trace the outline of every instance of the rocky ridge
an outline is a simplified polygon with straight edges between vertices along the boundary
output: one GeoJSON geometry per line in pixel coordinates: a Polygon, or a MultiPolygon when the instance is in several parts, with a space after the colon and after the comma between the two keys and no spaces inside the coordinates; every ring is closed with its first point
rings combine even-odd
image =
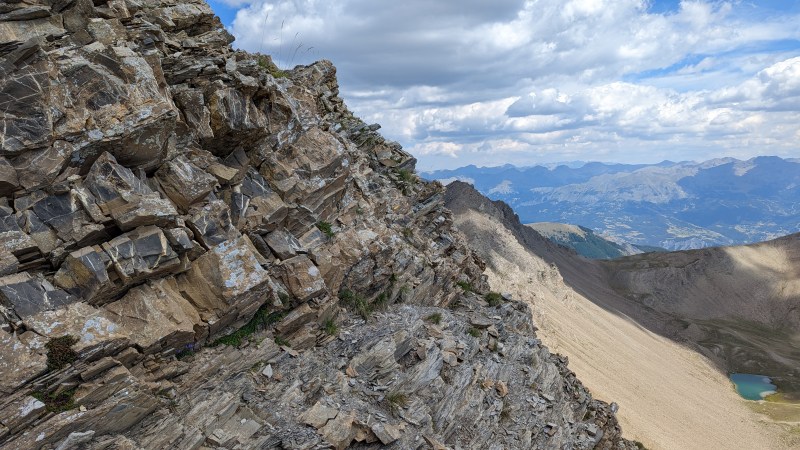
{"type": "Polygon", "coordinates": [[[561,358],[540,345],[527,307],[511,300],[491,307],[478,293],[487,291],[482,262],[465,244],[443,204],[443,187],[417,179],[412,157],[348,111],[338,93],[334,65],[325,61],[283,72],[266,56],[232,50],[232,39],[203,0],[19,0],[0,4],[0,371],[0,448],[49,448],[375,448],[628,448],[609,405],[593,400],[561,358]]]}

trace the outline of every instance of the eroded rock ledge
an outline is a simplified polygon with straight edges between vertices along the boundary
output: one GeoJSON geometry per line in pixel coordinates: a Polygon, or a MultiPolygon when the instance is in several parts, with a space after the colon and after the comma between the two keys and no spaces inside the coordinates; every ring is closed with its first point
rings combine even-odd
{"type": "Polygon", "coordinates": [[[0,445],[4,448],[303,448],[392,445],[396,448],[594,448],[627,448],[609,406],[592,400],[560,357],[550,355],[535,338],[529,311],[512,301],[495,308],[455,284],[486,291],[482,264],[453,228],[440,185],[422,182],[413,174],[415,159],[350,113],[339,96],[333,65],[325,61],[283,72],[268,57],[231,50],[232,39],[204,2],[159,0],[17,0],[0,4],[0,361],[0,445]],[[251,338],[230,338],[244,326],[251,338]],[[355,304],[346,310],[340,296],[355,304]]]}

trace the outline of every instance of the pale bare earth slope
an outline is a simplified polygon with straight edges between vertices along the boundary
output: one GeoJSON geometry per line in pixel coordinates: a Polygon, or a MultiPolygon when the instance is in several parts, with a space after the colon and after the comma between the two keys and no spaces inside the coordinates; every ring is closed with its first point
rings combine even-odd
{"type": "Polygon", "coordinates": [[[551,244],[536,233],[525,233],[506,204],[490,202],[466,184],[448,185],[446,204],[454,213],[456,226],[464,233],[475,250],[486,261],[490,287],[531,303],[539,335],[550,348],[569,357],[571,367],[596,397],[617,401],[619,405],[618,415],[625,435],[655,449],[777,449],[789,447],[778,435],[780,430],[764,423],[732,389],[724,374],[709,360],[691,349],[650,330],[658,328],[652,324],[669,317],[622,299],[609,287],[603,267],[551,244]],[[633,318],[644,317],[642,324],[633,318]],[[591,292],[591,300],[582,294],[591,292]]]}

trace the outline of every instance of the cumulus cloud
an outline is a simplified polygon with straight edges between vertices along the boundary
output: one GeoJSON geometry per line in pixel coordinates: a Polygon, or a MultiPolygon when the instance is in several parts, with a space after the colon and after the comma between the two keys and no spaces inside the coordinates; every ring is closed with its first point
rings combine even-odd
{"type": "Polygon", "coordinates": [[[800,6],[787,6],[779,12],[744,2],[685,0],[672,9],[656,9],[660,2],[647,0],[466,0],[457,2],[344,0],[333,2],[322,0],[218,0],[240,9],[230,27],[240,48],[272,54],[278,65],[287,66],[325,58],[337,64],[342,94],[349,106],[366,120],[383,124],[383,132],[419,157],[421,168],[448,167],[477,163],[494,165],[510,162],[519,164],[574,159],[596,159],[638,161],[661,159],[700,159],[725,155],[750,156],[756,151],[784,155],[798,152],[797,121],[800,108],[800,28],[800,6]]]}

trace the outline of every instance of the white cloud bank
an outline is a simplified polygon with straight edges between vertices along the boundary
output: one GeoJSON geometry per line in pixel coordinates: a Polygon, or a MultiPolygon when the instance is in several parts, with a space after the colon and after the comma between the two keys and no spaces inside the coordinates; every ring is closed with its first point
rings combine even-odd
{"type": "Polygon", "coordinates": [[[370,0],[302,0],[256,1],[222,0],[241,8],[231,28],[241,48],[269,53],[284,67],[327,57],[338,66],[342,94],[349,106],[366,120],[383,124],[382,131],[420,158],[421,169],[467,165],[526,164],[576,159],[639,162],[666,159],[704,159],[726,155],[744,157],[760,154],[800,156],[800,5],[773,11],[739,1],[682,1],[674,10],[653,14],[653,2],[642,0],[484,0],[386,2],[370,0]]]}

